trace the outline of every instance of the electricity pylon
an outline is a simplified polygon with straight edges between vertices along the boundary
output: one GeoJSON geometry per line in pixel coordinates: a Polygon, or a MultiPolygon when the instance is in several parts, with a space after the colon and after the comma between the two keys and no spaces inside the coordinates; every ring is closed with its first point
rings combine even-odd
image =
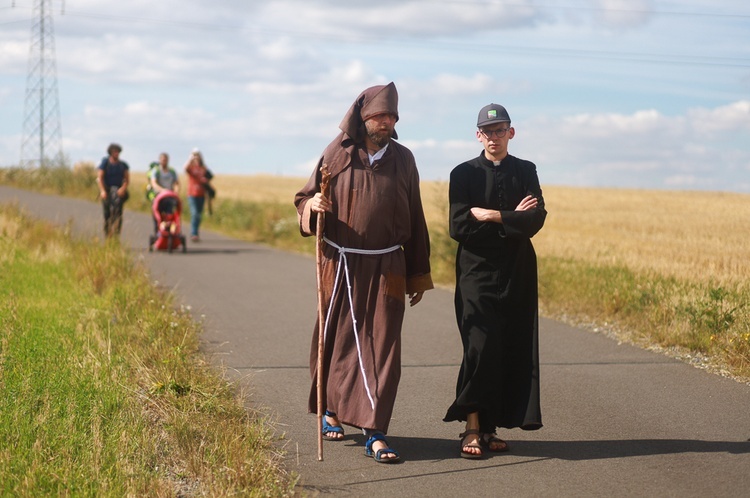
{"type": "Polygon", "coordinates": [[[54,31],[51,4],[51,0],[35,0],[28,65],[20,165],[29,168],[47,166],[53,164],[62,164],[64,158],[62,148],[62,137],[60,120],[55,53],[54,31]]]}

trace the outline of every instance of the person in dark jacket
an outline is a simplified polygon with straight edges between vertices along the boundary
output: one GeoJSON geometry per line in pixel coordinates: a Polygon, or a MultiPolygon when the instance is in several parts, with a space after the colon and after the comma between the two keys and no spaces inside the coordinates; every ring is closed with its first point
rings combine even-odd
{"type": "Polygon", "coordinates": [[[508,113],[502,105],[491,104],[482,108],[478,116],[476,137],[485,147],[479,156],[455,167],[451,173],[449,191],[451,237],[457,241],[455,309],[463,346],[463,358],[457,381],[456,398],[444,417],[444,421],[466,421],[465,431],[461,435],[461,457],[482,459],[484,451],[508,451],[508,445],[495,434],[498,427],[534,430],[542,427],[539,390],[537,261],[531,239],[544,225],[546,212],[535,164],[508,154],[508,143],[516,135],[508,113]]]}
{"type": "Polygon", "coordinates": [[[107,149],[108,157],[103,158],[98,168],[97,177],[97,182],[100,192],[100,197],[102,201],[104,220],[104,231],[105,237],[119,236],[122,224],[123,206],[128,197],[129,167],[127,163],[118,159],[123,147],[113,142],[107,149]]]}

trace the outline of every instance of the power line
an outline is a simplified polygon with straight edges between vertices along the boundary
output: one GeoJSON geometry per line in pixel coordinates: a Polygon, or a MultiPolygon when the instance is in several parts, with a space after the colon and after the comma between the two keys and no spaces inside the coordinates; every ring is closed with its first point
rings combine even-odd
{"type": "Polygon", "coordinates": [[[591,50],[542,47],[516,46],[497,44],[488,44],[484,43],[479,45],[463,42],[449,42],[440,48],[439,52],[451,51],[464,52],[468,50],[494,53],[501,52],[505,54],[524,54],[542,57],[569,58],[602,59],[629,62],[661,63],[679,65],[713,66],[728,67],[750,67],[750,59],[741,57],[704,56],[700,55],[686,55],[646,52],[622,52],[603,50],[591,50]]]}
{"type": "Polygon", "coordinates": [[[8,21],[0,23],[0,26],[8,25],[13,24],[17,24],[21,23],[25,24],[32,20],[32,18],[22,18],[24,19],[20,19],[12,21],[8,21]]]}
{"type": "MultiPolygon", "coordinates": [[[[531,5],[519,3],[511,3],[503,2],[502,5],[507,7],[540,8],[553,10],[610,13],[639,14],[680,17],[693,17],[727,19],[750,19],[750,14],[701,12],[669,11],[596,7],[540,4],[531,5]]],[[[118,15],[72,10],[67,10],[64,14],[75,17],[88,18],[107,20],[135,22],[189,28],[194,28],[210,30],[241,30],[262,31],[264,29],[254,28],[246,28],[239,24],[226,24],[179,21],[172,19],[164,19],[139,16],[118,15]]],[[[431,3],[455,4],[468,5],[476,4],[494,5],[500,2],[488,0],[473,0],[469,2],[463,2],[455,0],[431,0],[431,3]]]]}
{"type": "MultiPolygon", "coordinates": [[[[258,25],[249,27],[238,24],[200,23],[156,18],[92,13],[67,10],[66,16],[169,26],[187,29],[198,29],[214,31],[241,31],[261,34],[327,41],[344,41],[348,43],[385,43],[402,45],[425,45],[431,47],[442,42],[417,40],[411,38],[389,39],[384,40],[382,36],[360,32],[356,34],[334,34],[310,31],[297,31],[266,27],[258,25]]],[[[469,49],[487,51],[512,50],[538,56],[556,56],[597,59],[611,59],[629,62],[646,62],[685,65],[737,67],[746,67],[750,65],[750,59],[692,55],[688,56],[668,54],[646,53],[632,53],[540,47],[511,47],[499,44],[484,44],[479,46],[453,41],[444,43],[444,49],[454,51],[469,49]]],[[[634,10],[588,7],[555,6],[543,5],[541,7],[595,11],[647,12],[634,10]]],[[[730,14],[716,14],[715,18],[729,16],[750,19],[750,15],[730,14]]],[[[694,15],[686,12],[656,12],[660,14],[675,15],[694,15]]],[[[435,0],[441,3],[467,3],[453,0],[435,0]]],[[[471,3],[491,4],[495,2],[475,0],[471,3]]],[[[712,14],[700,13],[701,17],[710,17],[712,14]]],[[[527,4],[515,4],[519,6],[527,4]]]]}
{"type": "Polygon", "coordinates": [[[530,8],[541,8],[553,10],[594,12],[607,13],[640,14],[663,16],[686,17],[705,17],[750,19],[750,14],[726,13],[700,12],[676,11],[669,11],[649,9],[633,9],[615,8],[599,6],[579,6],[563,5],[541,4],[536,3],[530,6],[528,3],[514,2],[508,2],[500,0],[471,0],[467,1],[453,0],[433,0],[434,3],[438,3],[468,5],[473,4],[496,5],[501,5],[507,7],[530,8]]]}
{"type": "MultiPolygon", "coordinates": [[[[498,44],[483,44],[479,47],[453,40],[443,43],[439,41],[427,41],[410,38],[388,39],[362,32],[355,34],[334,34],[310,31],[293,31],[257,25],[248,27],[240,24],[203,23],[137,16],[105,14],[82,11],[68,10],[65,14],[70,17],[88,18],[121,22],[160,25],[183,29],[198,29],[210,31],[234,31],[328,41],[343,41],[349,43],[383,43],[418,46],[422,45],[433,47],[440,43],[443,50],[457,51],[469,48],[473,51],[489,51],[512,50],[522,53],[543,57],[547,56],[596,59],[607,59],[628,62],[663,63],[677,65],[687,65],[725,67],[749,67],[750,59],[715,56],[685,55],[646,53],[626,53],[620,52],[553,48],[549,47],[514,47],[498,44]]],[[[536,4],[530,7],[538,8],[595,12],[612,12],[635,13],[675,16],[693,16],[723,18],[750,19],[750,15],[735,13],[722,14],[718,13],[627,9],[562,5],[536,4]]],[[[468,2],[453,0],[433,0],[433,3],[471,5],[492,5],[500,3],[492,0],[472,0],[468,2]]],[[[529,8],[529,4],[503,2],[504,6],[529,8]]]]}

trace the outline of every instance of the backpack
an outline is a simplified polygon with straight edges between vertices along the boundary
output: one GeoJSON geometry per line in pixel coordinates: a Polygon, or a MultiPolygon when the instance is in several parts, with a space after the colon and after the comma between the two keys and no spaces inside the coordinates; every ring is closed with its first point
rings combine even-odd
{"type": "Polygon", "coordinates": [[[145,194],[147,201],[152,202],[157,195],[155,191],[151,185],[151,179],[152,173],[155,169],[160,167],[160,164],[157,162],[151,162],[146,176],[146,181],[145,194]]]}

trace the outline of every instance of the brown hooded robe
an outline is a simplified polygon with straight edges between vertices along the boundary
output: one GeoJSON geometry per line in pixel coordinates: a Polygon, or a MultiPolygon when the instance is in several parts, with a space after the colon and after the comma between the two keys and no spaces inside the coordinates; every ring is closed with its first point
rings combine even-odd
{"type": "MultiPolygon", "coordinates": [[[[333,303],[325,339],[324,378],[325,408],[336,413],[341,422],[351,426],[387,432],[400,379],[401,331],[407,293],[421,292],[433,288],[429,260],[429,239],[421,202],[418,173],[413,155],[407,148],[391,140],[383,157],[370,165],[364,142],[364,120],[379,113],[390,112],[397,116],[397,95],[395,85],[391,84],[366,89],[350,108],[339,127],[342,131],[326,149],[308,182],[295,196],[302,236],[314,235],[317,215],[311,211],[308,201],[320,190],[320,166],[325,163],[330,171],[330,197],[334,212],[325,214],[325,236],[340,247],[356,249],[379,250],[397,246],[402,248],[382,255],[346,254],[353,304],[350,308],[344,268],[340,271],[338,287],[333,303]],[[355,315],[362,360],[360,366],[351,313],[355,315]],[[375,405],[373,410],[364,385],[362,368],[375,405]]],[[[329,305],[339,262],[338,250],[325,243],[321,267],[326,314],[329,305]]],[[[316,322],[313,335],[310,362],[313,381],[309,401],[309,412],[317,412],[316,374],[319,326],[316,322]]]]}

